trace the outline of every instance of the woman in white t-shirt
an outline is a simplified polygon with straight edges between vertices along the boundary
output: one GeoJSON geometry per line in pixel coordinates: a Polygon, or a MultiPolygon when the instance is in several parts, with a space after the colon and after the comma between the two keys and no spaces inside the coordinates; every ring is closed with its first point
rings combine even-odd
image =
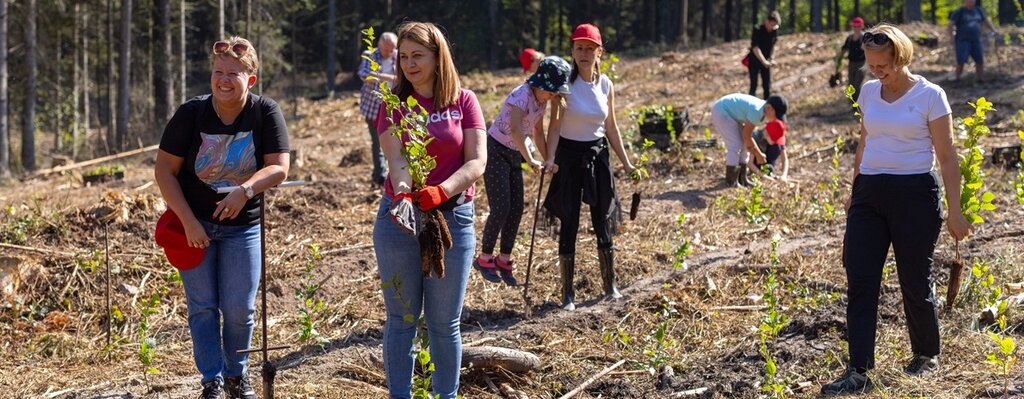
{"type": "Polygon", "coordinates": [[[615,282],[612,235],[617,221],[622,219],[614,184],[614,178],[610,164],[609,150],[614,151],[623,165],[627,175],[633,173],[634,168],[625,152],[614,114],[614,95],[611,79],[600,73],[599,63],[603,50],[599,29],[590,23],[577,26],[572,36],[572,71],[570,77],[570,89],[563,115],[559,106],[548,130],[552,133],[547,139],[547,158],[544,169],[554,174],[543,206],[560,221],[559,242],[559,259],[562,281],[562,309],[575,310],[573,280],[575,265],[576,239],[579,226],[582,201],[590,205],[591,218],[597,238],[597,245],[604,292],[608,298],[621,298],[615,282]]]}
{"type": "Polygon", "coordinates": [[[913,48],[911,40],[896,27],[883,24],[862,35],[867,67],[877,79],[864,83],[858,98],[863,119],[855,166],[854,181],[850,201],[847,205],[848,219],[844,240],[843,261],[848,280],[847,331],[850,359],[847,371],[839,379],[822,387],[822,394],[868,393],[874,386],[865,373],[874,366],[878,305],[883,266],[891,244],[897,263],[897,268],[913,357],[903,371],[910,376],[925,375],[937,369],[940,349],[938,321],[930,272],[933,254],[942,223],[942,204],[935,164],[941,173],[947,203],[954,207],[945,223],[954,240],[961,240],[969,233],[969,224],[958,208],[960,201],[960,176],[952,136],[951,110],[942,88],[909,71],[913,48]]]}

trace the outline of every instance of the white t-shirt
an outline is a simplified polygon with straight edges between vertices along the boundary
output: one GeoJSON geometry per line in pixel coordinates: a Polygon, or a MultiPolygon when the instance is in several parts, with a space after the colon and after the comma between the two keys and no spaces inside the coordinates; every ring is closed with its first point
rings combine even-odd
{"type": "Polygon", "coordinates": [[[609,114],[608,97],[612,88],[612,83],[608,77],[602,74],[599,79],[594,82],[587,82],[579,76],[570,86],[571,94],[566,96],[566,110],[561,122],[561,129],[560,136],[571,140],[582,141],[593,141],[605,136],[604,123],[609,114]]]}
{"type": "Polygon", "coordinates": [[[918,80],[910,90],[891,104],[881,98],[881,84],[877,79],[864,83],[858,101],[863,117],[863,121],[866,132],[865,145],[859,173],[868,175],[885,174],[903,175],[929,173],[934,169],[935,154],[928,123],[951,113],[951,109],[943,89],[920,76],[915,76],[918,80]]]}

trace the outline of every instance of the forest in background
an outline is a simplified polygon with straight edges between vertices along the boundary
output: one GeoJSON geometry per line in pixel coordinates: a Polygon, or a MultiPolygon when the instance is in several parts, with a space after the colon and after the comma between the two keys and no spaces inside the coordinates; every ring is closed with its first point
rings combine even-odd
{"type": "MultiPolygon", "coordinates": [[[[27,0],[19,1],[0,0],[0,179],[26,174],[45,166],[42,157],[72,162],[156,143],[168,118],[184,99],[208,92],[208,47],[219,38],[238,35],[251,39],[263,63],[257,93],[266,93],[281,101],[298,97],[322,98],[359,85],[353,73],[359,62],[362,29],[393,30],[404,20],[435,21],[449,34],[459,71],[494,70],[516,67],[519,50],[529,46],[551,54],[567,54],[572,27],[587,21],[600,26],[608,52],[630,56],[673,50],[684,51],[749,37],[750,32],[773,8],[782,14],[781,33],[838,31],[846,29],[849,20],[858,15],[872,23],[925,21],[944,26],[948,13],[960,5],[960,0],[411,0],[27,0]]],[[[1021,23],[1023,0],[978,0],[997,27],[1021,23]]]]}

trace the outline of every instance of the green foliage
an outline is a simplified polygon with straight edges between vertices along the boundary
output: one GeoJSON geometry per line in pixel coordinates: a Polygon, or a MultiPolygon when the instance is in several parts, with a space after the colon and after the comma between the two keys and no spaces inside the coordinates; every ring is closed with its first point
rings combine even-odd
{"type": "Polygon", "coordinates": [[[986,354],[986,363],[994,366],[997,372],[1003,379],[1004,397],[1008,397],[1010,379],[1012,374],[1013,368],[1017,361],[1016,352],[1017,347],[1013,338],[1006,331],[1006,316],[1002,315],[996,320],[999,328],[999,332],[988,331],[987,334],[996,345],[996,349],[986,354]]]}
{"type": "Polygon", "coordinates": [[[637,160],[634,171],[631,173],[631,177],[637,182],[650,177],[649,173],[645,165],[649,160],[648,153],[649,148],[654,145],[654,142],[645,138],[637,156],[637,160]]]}
{"type": "Polygon", "coordinates": [[[317,264],[322,258],[318,244],[312,242],[309,246],[306,258],[306,264],[303,270],[303,274],[299,282],[299,286],[294,289],[294,295],[299,301],[298,309],[299,315],[295,321],[299,328],[299,343],[304,344],[314,342],[322,347],[327,341],[317,330],[318,319],[328,310],[319,293],[322,287],[315,269],[317,264]]]}
{"type": "Polygon", "coordinates": [[[641,126],[645,123],[647,118],[653,116],[661,119],[665,121],[667,130],[669,134],[671,144],[676,143],[678,133],[675,128],[673,121],[676,115],[671,105],[661,105],[659,106],[642,106],[636,109],[630,110],[629,117],[634,120],[641,126]]]}
{"type": "Polygon", "coordinates": [[[677,225],[679,229],[676,233],[676,237],[679,244],[675,249],[673,255],[674,260],[673,265],[674,268],[687,268],[686,257],[693,253],[690,241],[684,234],[683,228],[686,218],[686,214],[681,212],[677,219],[677,225]]]}
{"type": "Polygon", "coordinates": [[[159,313],[161,304],[159,292],[155,292],[148,298],[141,299],[139,308],[140,316],[139,325],[136,329],[139,341],[138,358],[143,367],[143,375],[148,385],[148,375],[160,373],[154,365],[156,361],[156,350],[157,344],[156,339],[148,335],[150,326],[149,320],[150,316],[159,313]]]}
{"type": "Polygon", "coordinates": [[[600,73],[605,75],[609,77],[612,82],[617,83],[621,81],[621,77],[618,73],[616,69],[617,64],[621,60],[617,56],[611,53],[606,53],[604,59],[603,57],[600,63],[600,73]]]}
{"type": "Polygon", "coordinates": [[[759,351],[765,361],[762,390],[774,398],[785,398],[786,382],[778,376],[778,369],[777,364],[768,345],[778,334],[788,322],[788,317],[783,313],[779,303],[778,295],[781,287],[777,277],[777,269],[780,264],[778,253],[778,244],[781,238],[776,235],[771,241],[770,266],[764,282],[762,286],[764,300],[767,307],[766,314],[762,316],[761,322],[758,328],[760,335],[759,351]]]}
{"type": "Polygon", "coordinates": [[[4,207],[2,223],[0,223],[0,242],[21,245],[26,244],[31,236],[32,236],[41,228],[42,222],[39,217],[39,213],[32,210],[26,205],[22,204],[19,208],[14,205],[8,205],[4,207]]]}
{"type": "Polygon", "coordinates": [[[103,252],[99,250],[94,250],[87,258],[76,254],[75,259],[78,266],[84,271],[90,274],[94,273],[99,266],[103,263],[103,252]]]}
{"type": "Polygon", "coordinates": [[[111,175],[120,172],[122,173],[125,172],[125,166],[122,164],[116,164],[114,165],[107,165],[94,168],[89,170],[84,173],[84,176],[88,176],[111,175]]]}
{"type": "Polygon", "coordinates": [[[970,270],[970,275],[968,280],[962,289],[966,292],[968,299],[975,301],[980,308],[985,309],[994,309],[997,316],[1005,313],[1007,304],[1005,300],[1001,300],[1002,294],[1002,289],[997,283],[990,267],[985,259],[975,258],[970,270]]]}
{"type": "Polygon", "coordinates": [[[769,210],[762,198],[763,188],[759,179],[753,178],[754,184],[750,187],[749,195],[743,199],[743,203],[742,212],[749,223],[759,226],[764,225],[770,218],[769,210]]]}
{"type": "MultiPolygon", "coordinates": [[[[1023,149],[1020,154],[1020,161],[1018,165],[1019,171],[1013,183],[1015,190],[1015,195],[1019,204],[1024,205],[1024,151],[1023,149]]],[[[1018,131],[1017,134],[1021,141],[1021,147],[1024,149],[1024,131],[1018,131]]]]}
{"type": "Polygon", "coordinates": [[[958,154],[960,161],[959,165],[962,178],[960,209],[970,224],[978,224],[984,221],[980,215],[980,211],[990,211],[996,209],[992,202],[995,196],[989,191],[982,193],[985,174],[981,167],[984,156],[984,151],[979,142],[981,138],[990,133],[990,129],[986,125],[986,112],[994,110],[991,103],[981,96],[976,103],[969,103],[975,110],[974,116],[967,117],[959,121],[966,130],[966,138],[963,143],[967,154],[958,154]]]}
{"type": "MultiPolygon", "coordinates": [[[[427,130],[427,112],[412,95],[403,102],[384,81],[379,82],[377,94],[385,105],[387,118],[390,123],[395,127],[392,134],[402,140],[403,136],[409,140],[403,143],[401,154],[408,163],[409,172],[412,177],[413,189],[418,189],[424,187],[428,175],[436,166],[435,157],[428,154],[427,147],[434,139],[427,130]],[[396,121],[394,117],[396,111],[400,116],[396,121]]],[[[371,26],[362,31],[367,50],[372,53],[374,49],[374,30],[371,26]]],[[[379,70],[380,65],[368,56],[364,55],[361,57],[369,62],[374,73],[379,70]]],[[[375,79],[372,75],[369,79],[375,79]]]]}
{"type": "Polygon", "coordinates": [[[863,121],[858,102],[854,99],[854,95],[857,89],[852,85],[848,85],[845,92],[846,97],[851,101],[851,105],[854,111],[854,115],[858,118],[858,121],[862,123],[863,121]]]}
{"type": "Polygon", "coordinates": [[[439,397],[441,395],[431,395],[430,389],[432,374],[435,370],[435,365],[432,363],[429,351],[429,337],[426,331],[425,319],[419,318],[417,328],[418,344],[419,348],[416,357],[416,362],[422,373],[415,373],[413,377],[412,391],[413,399],[431,399],[439,397]]]}
{"type": "Polygon", "coordinates": [[[643,340],[644,345],[643,348],[644,361],[639,365],[652,376],[656,375],[659,368],[673,359],[671,357],[666,350],[676,345],[675,341],[668,336],[668,328],[670,323],[678,316],[678,312],[675,308],[677,304],[663,296],[663,300],[658,313],[660,322],[657,325],[643,340]]]}

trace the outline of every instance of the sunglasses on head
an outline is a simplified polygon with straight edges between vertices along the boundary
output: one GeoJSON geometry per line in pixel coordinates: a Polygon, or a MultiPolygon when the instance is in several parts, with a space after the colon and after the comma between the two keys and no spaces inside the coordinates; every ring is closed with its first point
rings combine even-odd
{"type": "Polygon", "coordinates": [[[884,45],[890,41],[890,39],[887,35],[883,33],[879,33],[865,32],[863,35],[863,39],[865,43],[872,43],[876,45],[884,45]]]}
{"type": "Polygon", "coordinates": [[[240,56],[246,53],[250,46],[242,42],[237,42],[233,45],[227,41],[216,41],[213,46],[213,50],[214,54],[219,54],[227,52],[230,47],[231,51],[240,56]]]}

